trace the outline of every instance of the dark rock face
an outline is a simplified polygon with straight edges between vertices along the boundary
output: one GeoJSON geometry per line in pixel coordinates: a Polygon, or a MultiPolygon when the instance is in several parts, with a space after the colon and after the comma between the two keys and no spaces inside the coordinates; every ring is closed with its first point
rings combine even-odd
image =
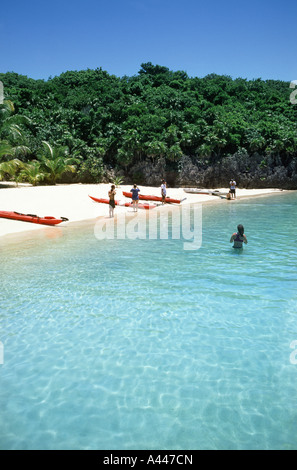
{"type": "Polygon", "coordinates": [[[207,188],[222,187],[229,187],[229,182],[233,177],[236,181],[238,186],[248,188],[275,188],[288,189],[292,190],[297,189],[297,161],[293,161],[290,165],[286,167],[278,159],[270,157],[264,157],[257,153],[249,156],[244,149],[232,155],[222,158],[219,162],[199,161],[195,160],[188,156],[183,156],[178,164],[169,168],[164,159],[159,159],[154,165],[149,160],[140,162],[132,167],[127,178],[138,183],[153,186],[159,186],[164,177],[170,187],[203,187],[207,188]]]}

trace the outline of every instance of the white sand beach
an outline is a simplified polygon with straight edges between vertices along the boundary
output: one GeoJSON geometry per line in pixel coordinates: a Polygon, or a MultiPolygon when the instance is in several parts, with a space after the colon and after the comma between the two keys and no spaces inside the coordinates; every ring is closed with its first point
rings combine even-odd
{"type": "MultiPolygon", "coordinates": [[[[68,218],[69,222],[62,223],[61,227],[70,224],[108,216],[108,205],[94,202],[89,198],[89,195],[99,198],[108,198],[108,191],[110,188],[110,184],[71,184],[69,185],[43,186],[34,187],[27,185],[18,187],[0,188],[0,210],[5,211],[14,211],[26,214],[36,214],[41,217],[47,216],[62,217],[68,218]]],[[[237,189],[237,199],[234,201],[228,201],[212,195],[196,194],[185,193],[183,188],[167,188],[167,196],[177,199],[185,199],[181,204],[198,203],[207,203],[212,202],[228,204],[232,204],[243,198],[261,196],[271,194],[278,194],[282,191],[278,189],[237,189]]],[[[0,218],[0,237],[8,236],[12,234],[40,230],[55,230],[57,227],[49,227],[18,221],[0,218]]],[[[160,187],[139,186],[142,194],[160,196],[160,187]]],[[[128,202],[129,200],[123,197],[122,191],[130,191],[131,186],[122,185],[115,189],[117,193],[116,198],[128,202]]],[[[116,213],[127,211],[126,207],[116,206],[116,213]]],[[[214,190],[218,190],[222,192],[228,192],[229,188],[208,188],[214,190]]]]}

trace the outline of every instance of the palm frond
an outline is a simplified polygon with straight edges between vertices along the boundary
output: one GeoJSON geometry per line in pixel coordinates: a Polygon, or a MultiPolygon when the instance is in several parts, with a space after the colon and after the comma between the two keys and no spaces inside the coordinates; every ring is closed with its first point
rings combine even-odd
{"type": "Polygon", "coordinates": [[[13,114],[15,112],[15,108],[13,102],[10,100],[4,100],[2,104],[0,106],[0,110],[10,114],[13,114]]]}
{"type": "Polygon", "coordinates": [[[46,141],[42,141],[42,143],[44,146],[46,154],[47,154],[51,157],[49,158],[53,158],[53,147],[46,141]]]}
{"type": "Polygon", "coordinates": [[[5,141],[0,141],[0,159],[7,156],[14,156],[14,153],[13,148],[9,142],[5,141]]]}
{"type": "Polygon", "coordinates": [[[21,179],[28,182],[34,186],[38,185],[37,184],[45,179],[46,175],[41,169],[41,163],[37,161],[32,161],[32,162],[25,164],[20,174],[21,179]]]}
{"type": "Polygon", "coordinates": [[[0,178],[2,179],[8,174],[11,178],[16,179],[17,176],[22,168],[24,164],[20,160],[16,159],[14,159],[7,162],[2,162],[0,165],[0,178]]]}

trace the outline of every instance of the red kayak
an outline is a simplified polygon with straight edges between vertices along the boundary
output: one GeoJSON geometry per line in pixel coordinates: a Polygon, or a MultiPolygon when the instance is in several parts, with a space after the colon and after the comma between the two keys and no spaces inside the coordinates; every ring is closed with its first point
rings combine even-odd
{"type": "Polygon", "coordinates": [[[51,225],[51,226],[59,224],[68,221],[68,219],[63,217],[62,216],[59,220],[53,217],[47,216],[49,217],[40,217],[36,215],[28,214],[23,214],[16,212],[14,212],[0,211],[0,218],[12,219],[12,220],[28,222],[37,224],[46,225],[51,225]]]}
{"type": "MultiPolygon", "coordinates": [[[[147,195],[143,195],[139,194],[139,199],[144,200],[158,201],[162,201],[162,197],[161,196],[147,195]]],[[[181,202],[181,200],[174,199],[167,197],[165,199],[166,204],[167,203],[175,203],[180,204],[181,202]]],[[[125,197],[132,198],[132,193],[130,192],[124,192],[123,190],[123,194],[125,197]]]]}
{"type": "MultiPolygon", "coordinates": [[[[109,199],[97,198],[90,196],[89,197],[94,201],[100,203],[109,204],[109,199]]],[[[138,207],[142,209],[146,209],[147,210],[152,209],[156,207],[155,205],[145,204],[138,204],[138,207]]],[[[115,205],[129,207],[133,206],[133,204],[128,202],[123,202],[116,200],[115,201],[115,205]]]]}

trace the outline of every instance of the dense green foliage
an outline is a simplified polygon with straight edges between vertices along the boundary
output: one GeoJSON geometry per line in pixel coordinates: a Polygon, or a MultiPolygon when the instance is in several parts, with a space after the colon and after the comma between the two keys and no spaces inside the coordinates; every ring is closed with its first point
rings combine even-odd
{"type": "MultiPolygon", "coordinates": [[[[147,63],[142,65],[137,76],[120,78],[110,75],[101,69],[67,72],[46,81],[32,79],[13,73],[0,74],[0,79],[4,85],[5,99],[15,106],[14,116],[24,116],[19,123],[19,139],[7,130],[8,111],[4,112],[4,105],[1,106],[0,127],[0,157],[9,160],[13,155],[23,162],[30,162],[32,173],[40,176],[41,164],[40,153],[46,143],[53,148],[64,149],[67,167],[69,158],[75,158],[77,171],[75,177],[77,181],[101,181],[105,178],[119,174],[135,179],[141,183],[151,183],[165,175],[175,183],[221,183],[229,177],[241,177],[242,182],[262,181],[263,185],[272,183],[271,177],[276,171],[283,180],[283,185],[294,186],[297,181],[297,106],[291,105],[289,82],[235,79],[226,76],[210,75],[203,78],[191,78],[183,71],[172,72],[166,67],[147,63]],[[14,151],[18,146],[23,147],[23,151],[14,151]],[[4,146],[11,148],[5,153],[4,146]]],[[[63,173],[71,180],[66,167],[57,177],[37,176],[35,183],[44,180],[55,182],[63,173]]],[[[21,174],[26,180],[26,171],[21,174]]]]}

